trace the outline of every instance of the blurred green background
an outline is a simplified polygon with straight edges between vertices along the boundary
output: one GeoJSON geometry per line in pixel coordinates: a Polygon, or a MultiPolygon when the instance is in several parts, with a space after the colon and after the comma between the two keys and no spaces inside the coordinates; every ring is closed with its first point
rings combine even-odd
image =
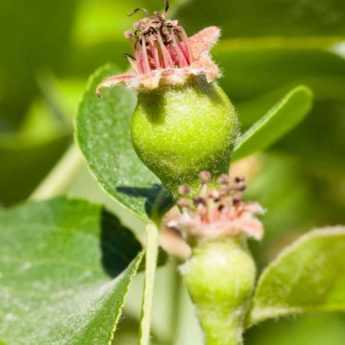
{"type": "MultiPolygon", "coordinates": [[[[340,0],[171,0],[172,13],[180,19],[190,34],[207,25],[219,25],[223,31],[222,41],[213,52],[225,75],[221,83],[235,104],[245,109],[240,115],[243,130],[251,125],[291,87],[302,83],[312,88],[315,96],[314,108],[305,121],[264,154],[253,157],[243,165],[244,171],[251,176],[248,197],[258,199],[268,211],[265,217],[266,237],[264,242],[253,247],[262,266],[274,256],[281,247],[309,229],[326,225],[345,224],[345,1],[340,0]]],[[[135,8],[162,9],[162,0],[61,0],[57,2],[38,0],[0,0],[0,207],[10,206],[27,198],[62,156],[73,140],[73,120],[88,77],[96,68],[107,62],[114,62],[124,69],[127,65],[124,54],[132,49],[122,36],[137,17],[127,16],[135,8]]],[[[345,345],[345,317],[339,315],[315,316],[266,323],[250,331],[247,336],[247,344],[345,345]]],[[[178,288],[173,270],[169,266],[161,270],[158,279],[154,330],[156,343],[167,344],[173,333],[177,345],[200,344],[200,337],[187,302],[178,288]],[[181,305],[176,309],[176,289],[181,305]]],[[[123,321],[115,344],[134,344],[138,315],[136,301],[140,299],[133,290],[127,310],[127,316],[123,321]]],[[[71,194],[109,202],[82,167],[77,179],[70,189],[71,194]]]]}

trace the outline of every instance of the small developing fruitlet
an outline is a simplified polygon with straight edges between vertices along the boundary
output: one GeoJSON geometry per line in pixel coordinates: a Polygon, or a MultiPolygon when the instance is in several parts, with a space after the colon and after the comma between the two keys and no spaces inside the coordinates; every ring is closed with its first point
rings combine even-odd
{"type": "Polygon", "coordinates": [[[177,20],[168,19],[166,12],[168,5],[164,11],[154,13],[136,22],[132,31],[127,32],[125,36],[134,43],[134,56],[128,56],[131,69],[128,73],[110,77],[102,82],[97,89],[98,94],[103,88],[121,84],[138,91],[138,104],[131,121],[131,133],[133,145],[139,157],[161,180],[166,187],[176,196],[178,186],[186,182],[194,189],[198,187],[198,173],[203,170],[211,171],[215,177],[227,171],[233,145],[238,133],[238,119],[234,108],[228,97],[215,81],[220,77],[219,69],[210,56],[209,52],[220,36],[220,30],[216,27],[207,27],[190,38],[177,20]]]}
{"type": "Polygon", "coordinates": [[[181,266],[181,272],[188,290],[196,309],[197,315],[204,333],[206,345],[242,345],[242,335],[255,284],[256,272],[255,263],[247,247],[246,241],[248,236],[260,241],[263,235],[263,228],[261,223],[255,216],[263,213],[263,209],[256,203],[247,203],[242,200],[242,194],[246,187],[243,177],[232,179],[227,175],[219,176],[217,186],[210,186],[211,178],[210,172],[202,172],[200,176],[201,186],[199,193],[193,197],[188,186],[184,185],[179,188],[180,198],[178,202],[180,213],[174,219],[170,219],[167,226],[179,232],[182,237],[192,246],[192,256],[181,266]]]}

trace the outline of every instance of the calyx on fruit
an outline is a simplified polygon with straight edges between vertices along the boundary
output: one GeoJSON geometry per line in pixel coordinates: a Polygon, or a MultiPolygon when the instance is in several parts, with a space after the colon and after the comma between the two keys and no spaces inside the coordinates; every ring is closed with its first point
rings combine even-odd
{"type": "Polygon", "coordinates": [[[166,187],[176,196],[178,186],[185,182],[197,187],[199,171],[210,170],[215,176],[227,171],[234,142],[238,134],[238,121],[235,109],[228,97],[215,81],[222,75],[210,55],[210,50],[220,37],[220,29],[214,26],[209,27],[190,37],[177,20],[168,19],[167,8],[162,12],[156,12],[137,21],[131,30],[124,35],[133,42],[134,55],[127,55],[131,68],[127,73],[108,77],[98,86],[97,91],[100,95],[103,88],[123,85],[138,92],[138,103],[131,122],[131,133],[133,145],[139,157],[161,180],[166,187]]]}

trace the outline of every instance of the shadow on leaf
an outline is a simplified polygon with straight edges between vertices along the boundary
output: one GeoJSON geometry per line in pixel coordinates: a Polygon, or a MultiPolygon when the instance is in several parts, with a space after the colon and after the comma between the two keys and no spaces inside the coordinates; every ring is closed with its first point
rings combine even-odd
{"type": "Polygon", "coordinates": [[[118,218],[103,208],[101,218],[101,229],[100,244],[102,256],[102,265],[105,272],[110,276],[114,278],[124,271],[141,250],[142,246],[130,230],[121,224],[118,218]]]}
{"type": "Polygon", "coordinates": [[[151,188],[147,188],[128,186],[121,186],[117,187],[117,191],[131,197],[140,198],[145,198],[145,210],[147,214],[150,218],[154,218],[161,217],[173,204],[173,198],[171,194],[165,189],[161,185],[155,184],[150,187],[151,188]]]}

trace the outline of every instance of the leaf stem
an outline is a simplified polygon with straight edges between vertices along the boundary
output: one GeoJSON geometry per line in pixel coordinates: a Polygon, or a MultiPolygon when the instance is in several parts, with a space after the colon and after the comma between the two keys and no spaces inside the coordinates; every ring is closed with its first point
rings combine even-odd
{"type": "Polygon", "coordinates": [[[145,262],[146,266],[145,271],[145,280],[142,315],[140,334],[140,345],[150,345],[150,332],[152,316],[152,307],[153,301],[154,283],[157,264],[158,253],[159,235],[157,227],[151,223],[146,226],[147,239],[146,246],[146,251],[145,262]]]}
{"type": "Polygon", "coordinates": [[[35,200],[42,200],[57,196],[61,194],[66,191],[71,182],[79,171],[83,160],[82,156],[79,150],[75,144],[72,144],[71,146],[57,164],[43,181],[36,189],[31,195],[30,199],[35,200]]]}

